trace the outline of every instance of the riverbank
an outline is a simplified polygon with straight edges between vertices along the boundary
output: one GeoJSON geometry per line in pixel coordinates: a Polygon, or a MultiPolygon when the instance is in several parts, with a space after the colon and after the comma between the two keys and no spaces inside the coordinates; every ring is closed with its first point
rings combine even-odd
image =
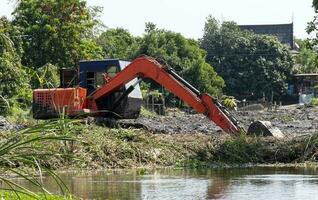
{"type": "Polygon", "coordinates": [[[51,195],[47,194],[45,195],[38,193],[40,194],[36,194],[36,196],[32,196],[29,194],[19,194],[19,198],[14,192],[0,192],[0,195],[1,199],[6,200],[14,200],[18,199],[29,200],[35,200],[33,199],[42,200],[75,200],[79,199],[79,198],[68,196],[70,197],[66,196],[51,195]]]}
{"type": "MultiPolygon", "coordinates": [[[[230,135],[219,131],[217,127],[202,115],[196,114],[191,114],[177,110],[169,111],[166,116],[159,116],[152,113],[142,113],[141,117],[135,120],[121,120],[111,124],[115,128],[109,128],[110,121],[96,120],[87,120],[60,126],[55,130],[56,134],[65,134],[73,138],[73,141],[52,141],[44,145],[47,152],[55,152],[49,158],[45,157],[41,162],[46,167],[59,170],[68,169],[90,169],[164,167],[209,167],[216,168],[220,167],[266,165],[280,164],[287,165],[301,165],[300,163],[310,162],[314,166],[318,159],[318,151],[316,147],[318,143],[317,119],[316,114],[318,108],[309,108],[293,106],[275,111],[258,110],[250,111],[245,110],[235,113],[245,127],[253,120],[270,120],[274,125],[279,127],[286,136],[283,140],[270,137],[256,137],[243,135],[230,135]]],[[[12,133],[5,131],[0,131],[2,140],[8,138],[12,133]]],[[[28,124],[51,123],[47,120],[38,122],[34,121],[28,124]]],[[[3,122],[8,128],[12,125],[3,122]]],[[[11,132],[16,131],[11,128],[11,132]]]]}
{"type": "Polygon", "coordinates": [[[316,146],[318,143],[318,134],[314,134],[282,139],[255,137],[243,135],[237,136],[232,136],[224,133],[204,134],[154,134],[148,131],[141,129],[127,129],[119,128],[115,129],[99,126],[92,124],[90,125],[80,124],[72,127],[72,133],[75,140],[64,142],[55,142],[55,144],[47,147],[50,152],[66,152],[69,156],[58,155],[50,158],[49,160],[43,161],[45,166],[54,169],[96,169],[119,168],[156,167],[214,167],[241,166],[253,164],[273,164],[277,163],[290,164],[298,164],[308,161],[315,163],[318,158],[318,153],[316,146]]]}

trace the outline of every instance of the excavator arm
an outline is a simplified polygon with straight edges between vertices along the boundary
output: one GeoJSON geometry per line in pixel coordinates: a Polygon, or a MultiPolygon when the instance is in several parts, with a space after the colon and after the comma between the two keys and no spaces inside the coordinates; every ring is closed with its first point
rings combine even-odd
{"type": "Polygon", "coordinates": [[[107,96],[122,87],[128,82],[137,77],[140,78],[149,78],[161,85],[192,107],[199,113],[203,113],[212,121],[226,132],[231,133],[235,133],[240,132],[241,128],[239,127],[236,119],[214,98],[207,94],[202,94],[196,89],[179,76],[170,68],[162,65],[152,58],[143,56],[136,59],[129,64],[125,69],[120,72],[107,83],[92,93],[88,99],[93,102],[95,102],[107,96]]]}

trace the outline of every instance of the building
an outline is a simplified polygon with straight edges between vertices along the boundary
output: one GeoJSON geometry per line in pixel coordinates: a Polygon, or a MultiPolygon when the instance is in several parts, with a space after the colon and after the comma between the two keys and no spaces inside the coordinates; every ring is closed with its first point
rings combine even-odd
{"type": "Polygon", "coordinates": [[[298,96],[299,98],[299,103],[304,104],[309,104],[312,98],[316,97],[317,99],[318,95],[317,91],[318,83],[318,75],[317,73],[313,73],[311,74],[296,74],[294,75],[292,84],[289,84],[288,89],[288,94],[291,95],[298,96]]]}
{"type": "Polygon", "coordinates": [[[311,74],[295,74],[294,77],[294,93],[303,94],[314,94],[315,92],[315,86],[318,86],[318,75],[317,73],[313,73],[311,74]]]}
{"type": "Polygon", "coordinates": [[[247,30],[253,32],[257,34],[261,34],[268,35],[276,36],[281,43],[284,44],[288,45],[291,49],[295,49],[294,39],[293,34],[293,23],[289,23],[291,24],[277,24],[257,25],[239,25],[240,28],[244,30],[247,30]]]}

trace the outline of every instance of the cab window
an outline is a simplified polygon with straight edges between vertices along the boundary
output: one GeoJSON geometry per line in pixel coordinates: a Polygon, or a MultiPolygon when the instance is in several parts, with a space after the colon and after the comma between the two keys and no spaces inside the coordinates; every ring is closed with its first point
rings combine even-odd
{"type": "Polygon", "coordinates": [[[118,67],[116,66],[112,66],[108,68],[107,71],[106,71],[109,77],[112,78],[116,75],[118,71],[118,67]]]}

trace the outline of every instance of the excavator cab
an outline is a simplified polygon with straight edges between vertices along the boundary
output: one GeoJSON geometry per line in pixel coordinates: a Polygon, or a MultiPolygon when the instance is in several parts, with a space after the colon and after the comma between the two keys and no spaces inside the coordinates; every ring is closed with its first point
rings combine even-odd
{"type": "MultiPolygon", "coordinates": [[[[123,87],[122,87],[96,102],[98,110],[100,115],[116,117],[123,118],[137,118],[140,112],[142,103],[142,94],[138,82],[137,78],[136,78],[126,83],[123,87]],[[134,89],[128,93],[126,92],[131,85],[135,85],[134,89]],[[114,106],[114,102],[118,102],[116,106],[114,106]]],[[[99,88],[107,84],[108,81],[112,79],[115,75],[125,69],[126,66],[130,64],[130,62],[116,59],[106,59],[108,60],[88,61],[80,61],[79,66],[79,86],[87,89],[87,96],[91,95],[95,91],[99,88]]]]}

